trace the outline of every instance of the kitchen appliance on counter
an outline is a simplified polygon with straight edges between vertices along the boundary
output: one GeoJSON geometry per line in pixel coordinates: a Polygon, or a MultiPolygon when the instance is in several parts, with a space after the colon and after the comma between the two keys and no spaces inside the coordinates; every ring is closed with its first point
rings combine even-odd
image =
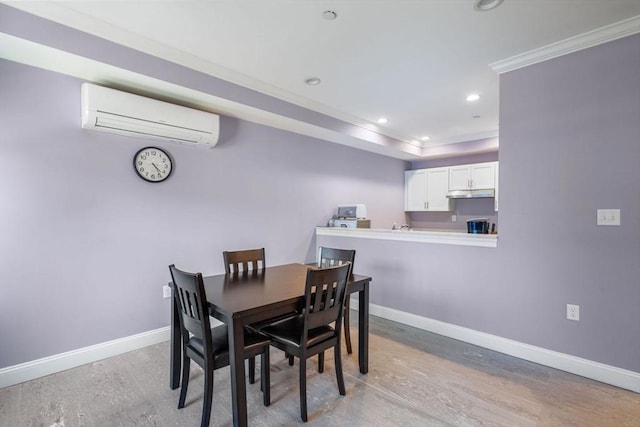
{"type": "Polygon", "coordinates": [[[370,220],[366,219],[367,211],[365,204],[354,204],[352,205],[339,205],[337,209],[337,214],[335,215],[329,220],[328,225],[330,227],[355,228],[370,228],[370,220]]]}
{"type": "Polygon", "coordinates": [[[366,205],[362,204],[356,204],[354,205],[339,205],[337,209],[337,217],[342,218],[347,218],[366,219],[367,215],[367,210],[366,205]]]}
{"type": "MultiPolygon", "coordinates": [[[[470,219],[466,221],[467,225],[467,233],[476,234],[489,234],[490,224],[488,218],[477,218],[475,219],[470,219]]],[[[495,223],[494,225],[494,231],[495,229],[495,223]]]]}

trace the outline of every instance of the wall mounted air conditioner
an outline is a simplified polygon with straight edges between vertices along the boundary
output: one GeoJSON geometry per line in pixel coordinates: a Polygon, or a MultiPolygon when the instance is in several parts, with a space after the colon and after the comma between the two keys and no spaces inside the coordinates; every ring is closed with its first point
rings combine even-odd
{"type": "Polygon", "coordinates": [[[81,90],[82,120],[82,128],[108,132],[135,137],[158,139],[175,142],[203,145],[211,147],[216,145],[219,135],[219,116],[214,114],[132,94],[83,82],[81,90]]]}

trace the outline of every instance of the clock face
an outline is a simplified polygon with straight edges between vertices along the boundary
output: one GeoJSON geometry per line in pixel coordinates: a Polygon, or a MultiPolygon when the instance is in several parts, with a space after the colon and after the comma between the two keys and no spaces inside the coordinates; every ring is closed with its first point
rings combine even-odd
{"type": "Polygon", "coordinates": [[[163,150],[156,147],[145,147],[137,152],[133,158],[134,167],[139,176],[145,180],[151,182],[161,182],[168,178],[172,171],[172,161],[168,153],[163,150]]]}

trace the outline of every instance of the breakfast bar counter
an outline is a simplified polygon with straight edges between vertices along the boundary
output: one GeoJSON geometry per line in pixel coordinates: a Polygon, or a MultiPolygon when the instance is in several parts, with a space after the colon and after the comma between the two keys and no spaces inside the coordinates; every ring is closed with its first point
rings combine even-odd
{"type": "Polygon", "coordinates": [[[316,236],[325,236],[348,237],[354,238],[416,242],[469,246],[490,247],[497,247],[498,234],[470,234],[463,231],[434,229],[406,229],[400,230],[378,229],[354,228],[328,227],[316,227],[316,236]]]}
{"type": "MultiPolygon", "coordinates": [[[[495,304],[496,298],[510,302],[514,297],[512,293],[517,284],[500,282],[499,265],[505,251],[497,247],[498,234],[474,234],[451,230],[405,230],[316,227],[315,246],[356,250],[354,273],[365,272],[376,280],[370,286],[370,314],[458,339],[466,339],[461,331],[476,330],[492,334],[495,330],[489,321],[493,319],[488,310],[495,304]]],[[[358,307],[355,300],[350,307],[358,307]]]]}

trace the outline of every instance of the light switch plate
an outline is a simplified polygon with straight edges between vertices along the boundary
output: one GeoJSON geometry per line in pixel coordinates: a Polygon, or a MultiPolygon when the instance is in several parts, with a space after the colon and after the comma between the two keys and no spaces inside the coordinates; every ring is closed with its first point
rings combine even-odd
{"type": "Polygon", "coordinates": [[[620,209],[597,209],[597,225],[616,226],[620,226],[621,222],[620,215],[620,209]]]}

